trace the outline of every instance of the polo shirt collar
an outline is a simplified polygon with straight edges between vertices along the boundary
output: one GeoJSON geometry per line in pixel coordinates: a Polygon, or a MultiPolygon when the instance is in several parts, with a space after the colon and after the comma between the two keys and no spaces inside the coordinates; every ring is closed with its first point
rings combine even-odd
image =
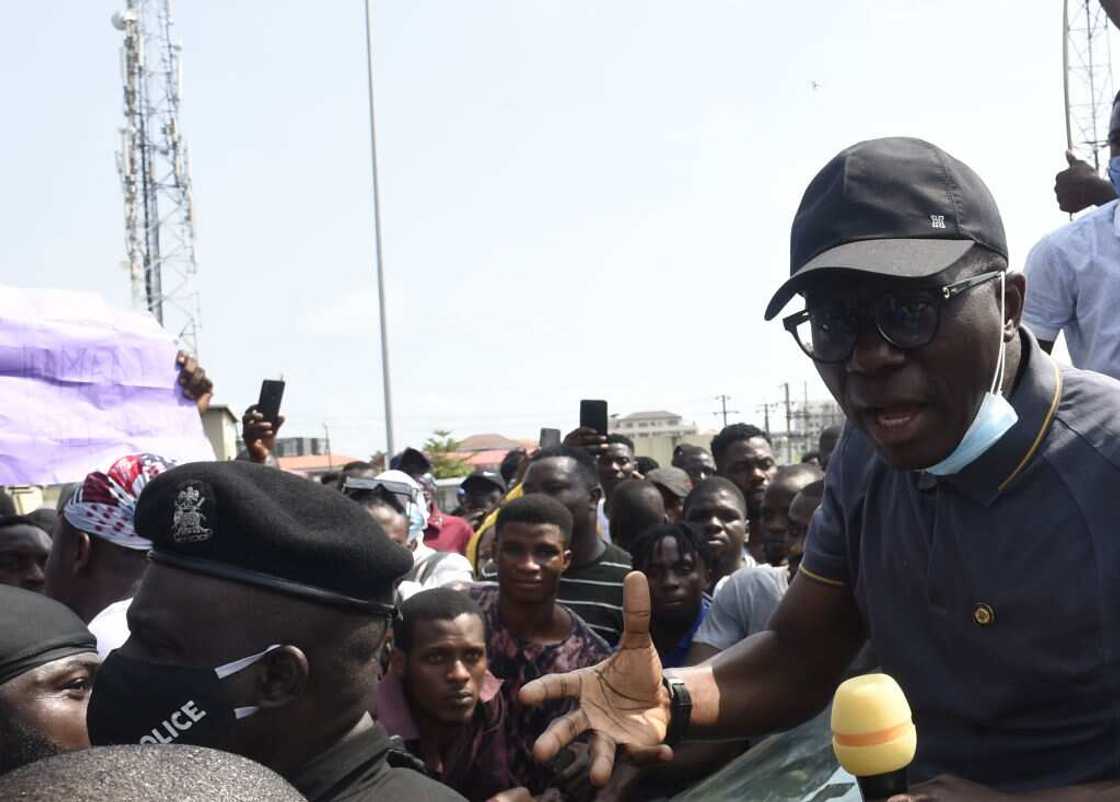
{"type": "MultiPolygon", "coordinates": [[[[391,669],[380,681],[377,691],[377,708],[378,720],[390,734],[398,736],[407,743],[420,737],[419,729],[412,714],[401,677],[391,669]]],[[[479,699],[483,706],[489,705],[501,689],[502,681],[487,671],[484,678],[479,699]]]]}
{"type": "Polygon", "coordinates": [[[1061,375],[1056,362],[1040,348],[1035,337],[1025,328],[1019,327],[1023,363],[1019,379],[1008,400],[1018,414],[1018,420],[998,442],[973,462],[956,474],[940,479],[961,494],[987,506],[992,505],[1002,492],[1010,487],[1035,456],[1048,432],[1061,396],[1061,375]]]}

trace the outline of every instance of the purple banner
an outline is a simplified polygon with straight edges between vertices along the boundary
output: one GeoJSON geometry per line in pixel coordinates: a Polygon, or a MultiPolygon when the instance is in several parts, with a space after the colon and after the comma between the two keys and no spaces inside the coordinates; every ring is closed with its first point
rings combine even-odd
{"type": "Polygon", "coordinates": [[[150,452],[178,462],[215,459],[194,403],[183,397],[177,385],[176,344],[149,314],[113,309],[94,293],[0,287],[0,485],[53,484],[80,480],[90,471],[107,469],[112,462],[129,453],[150,452]]]}

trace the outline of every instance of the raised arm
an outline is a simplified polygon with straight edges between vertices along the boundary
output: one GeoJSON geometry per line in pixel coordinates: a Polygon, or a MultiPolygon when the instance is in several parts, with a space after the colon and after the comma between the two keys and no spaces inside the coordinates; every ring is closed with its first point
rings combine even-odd
{"type": "MultiPolygon", "coordinates": [[[[771,628],[740,643],[703,665],[667,672],[684,681],[692,699],[692,716],[687,738],[746,737],[793,726],[823,708],[863,639],[858,612],[848,591],[801,576],[794,582],[771,622],[771,628]]],[[[534,747],[536,758],[544,762],[585,731],[593,732],[592,782],[602,786],[609,779],[617,746],[626,747],[637,761],[670,760],[672,751],[662,745],[670,719],[670,696],[661,683],[661,666],[649,635],[650,602],[645,576],[635,571],[626,577],[624,601],[625,629],[618,652],[602,664],[567,674],[547,676],[526,685],[521,692],[522,702],[529,704],[565,697],[579,698],[580,708],[553,722],[534,747]]]]}

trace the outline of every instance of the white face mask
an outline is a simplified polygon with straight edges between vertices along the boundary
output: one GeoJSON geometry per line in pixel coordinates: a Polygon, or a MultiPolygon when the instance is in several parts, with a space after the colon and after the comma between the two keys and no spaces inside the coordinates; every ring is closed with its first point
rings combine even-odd
{"type": "Polygon", "coordinates": [[[1002,394],[1002,385],[1005,377],[1006,359],[1006,345],[1003,338],[1003,323],[1005,319],[1005,277],[1000,275],[1001,304],[999,351],[995,373],[990,389],[985,395],[970,426],[957,446],[948,456],[936,464],[924,470],[929,473],[940,476],[950,475],[958,473],[995,445],[1018,420],[1018,414],[1002,394]]]}

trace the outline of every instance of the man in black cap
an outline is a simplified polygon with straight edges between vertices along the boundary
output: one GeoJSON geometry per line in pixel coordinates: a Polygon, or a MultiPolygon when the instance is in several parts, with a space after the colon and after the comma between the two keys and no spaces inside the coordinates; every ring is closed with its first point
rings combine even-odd
{"type": "Polygon", "coordinates": [[[474,531],[478,529],[487,515],[497,508],[506,492],[506,484],[498,473],[480,470],[472,473],[462,481],[459,488],[460,506],[453,514],[466,520],[474,531]]]}
{"type": "Polygon", "coordinates": [[[93,744],[186,743],[223,749],[257,760],[283,776],[314,800],[393,798],[449,800],[462,798],[412,769],[390,768],[390,741],[365,711],[377,684],[376,661],[391,617],[394,583],[412,564],[408,552],[390,541],[366,510],[331,489],[270,468],[246,462],[190,463],[161,474],[145,487],[136,509],[135,531],[153,542],[150,566],[129,609],[130,640],[106,659],[93,691],[87,719],[93,744]]]}
{"type": "Polygon", "coordinates": [[[683,509],[684,501],[693,488],[694,483],[685,469],[674,467],[657,468],[645,474],[645,478],[656,486],[663,498],[666,516],[669,522],[674,523],[680,522],[683,518],[683,509]]]}
{"type": "Polygon", "coordinates": [[[0,774],[47,756],[89,747],[85,721],[89,692],[98,664],[95,639],[80,619],[66,607],[40,594],[13,587],[0,586],[0,774]]]}
{"type": "Polygon", "coordinates": [[[1120,540],[1115,536],[1120,484],[1120,382],[1056,364],[1020,324],[1025,285],[1021,275],[1007,275],[1007,250],[999,210],[974,171],[926,141],[893,138],[860,143],[840,153],[810,183],[792,227],[791,274],[766,310],[770,319],[797,293],[807,306],[783,321],[845,411],[848,422],[829,466],[822,506],[813,518],[799,573],[766,629],[703,664],[662,674],[648,635],[648,592],[640,576],[626,580],[626,630],[617,655],[594,669],[541,679],[521,691],[524,702],[579,695],[582,709],[553,725],[536,745],[537,758],[546,759],[571,738],[590,728],[610,739],[598,754],[592,780],[607,781],[615,743],[630,745],[646,758],[668,758],[670,745],[685,735],[758,734],[793,725],[825,707],[852,657],[866,638],[907,695],[920,734],[911,779],[927,781],[910,799],[1000,800],[1028,790],[1037,801],[1114,797],[1120,785],[1120,709],[1116,704],[1120,626],[1120,540]]]}
{"type": "Polygon", "coordinates": [[[710,452],[701,446],[689,444],[681,444],[674,449],[672,465],[685,471],[694,485],[716,474],[717,468],[714,460],[710,452]]]}

